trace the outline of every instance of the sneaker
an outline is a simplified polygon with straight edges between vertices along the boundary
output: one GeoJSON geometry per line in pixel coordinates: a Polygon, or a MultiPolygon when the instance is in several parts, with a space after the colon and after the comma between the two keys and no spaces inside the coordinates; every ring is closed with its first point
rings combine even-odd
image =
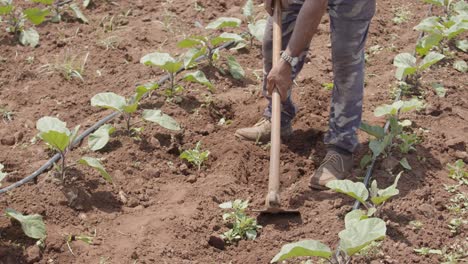
{"type": "MultiPolygon", "coordinates": [[[[271,122],[268,118],[263,118],[252,127],[238,129],[235,133],[237,137],[245,140],[256,141],[260,141],[264,142],[270,140],[271,132],[271,122]]],[[[286,138],[292,135],[292,129],[291,125],[289,125],[281,128],[281,137],[286,138]]]]}
{"type": "Polygon", "coordinates": [[[323,190],[327,189],[326,184],[333,180],[341,180],[345,178],[349,175],[352,169],[353,163],[353,159],[352,154],[345,154],[332,149],[329,149],[324,159],[319,167],[312,176],[310,180],[309,187],[313,189],[318,189],[323,190]]]}

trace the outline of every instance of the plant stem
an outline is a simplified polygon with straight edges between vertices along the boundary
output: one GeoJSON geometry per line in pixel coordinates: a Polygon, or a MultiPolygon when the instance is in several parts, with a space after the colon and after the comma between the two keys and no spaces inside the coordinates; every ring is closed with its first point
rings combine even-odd
{"type": "Polygon", "coordinates": [[[65,174],[66,162],[65,158],[66,160],[66,149],[65,152],[60,152],[61,158],[61,174],[62,182],[66,181],[65,180],[65,174]]]}
{"type": "Polygon", "coordinates": [[[174,87],[175,83],[174,78],[174,73],[170,72],[171,89],[171,95],[175,94],[174,93],[174,87]]]}
{"type": "Polygon", "coordinates": [[[127,132],[130,132],[131,128],[131,122],[130,124],[131,119],[131,115],[129,114],[125,114],[126,124],[127,128],[127,132]]]}

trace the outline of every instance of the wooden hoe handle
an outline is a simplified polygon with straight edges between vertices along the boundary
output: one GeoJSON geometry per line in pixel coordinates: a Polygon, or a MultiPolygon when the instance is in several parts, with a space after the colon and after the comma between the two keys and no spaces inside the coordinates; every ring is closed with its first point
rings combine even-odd
{"type": "MultiPolygon", "coordinates": [[[[269,178],[268,193],[266,199],[266,208],[276,207],[280,207],[280,199],[279,195],[280,179],[279,181],[280,173],[280,133],[281,129],[280,125],[281,121],[281,102],[280,95],[277,89],[275,88],[272,94],[272,114],[271,121],[272,125],[271,132],[270,165],[269,172],[269,178]]],[[[282,43],[282,25],[281,0],[275,0],[274,4],[273,29],[273,67],[279,62],[282,43]]]]}

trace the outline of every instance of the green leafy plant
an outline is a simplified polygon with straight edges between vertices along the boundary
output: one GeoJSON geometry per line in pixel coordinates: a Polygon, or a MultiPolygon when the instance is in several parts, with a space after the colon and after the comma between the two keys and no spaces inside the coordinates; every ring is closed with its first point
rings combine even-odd
{"type": "Polygon", "coordinates": [[[221,236],[227,243],[231,244],[242,239],[252,240],[256,239],[258,230],[262,228],[257,222],[254,218],[250,217],[246,214],[246,210],[248,207],[248,200],[245,201],[237,199],[238,200],[226,202],[219,205],[220,208],[230,211],[223,214],[223,220],[233,226],[232,228],[225,232],[221,236]]]}
{"type": "Polygon", "coordinates": [[[397,67],[396,76],[397,80],[404,81],[406,77],[408,81],[414,85],[417,85],[421,76],[422,72],[441,60],[446,57],[442,54],[434,52],[429,52],[418,64],[416,57],[415,57],[409,53],[402,53],[397,55],[394,59],[393,65],[397,67]]]}
{"type": "Polygon", "coordinates": [[[271,263],[279,262],[285,260],[298,257],[318,257],[323,259],[329,263],[336,264],[340,264],[349,263],[352,256],[358,253],[371,243],[385,238],[386,232],[386,226],[384,220],[377,218],[371,218],[364,212],[360,210],[355,210],[348,213],[345,217],[345,229],[339,232],[340,243],[335,251],[333,251],[326,245],[316,240],[305,240],[284,245],[281,250],[271,261],[271,263]]]}
{"type": "Polygon", "coordinates": [[[253,44],[253,40],[256,39],[261,42],[263,41],[264,34],[267,22],[267,20],[265,19],[258,19],[255,13],[253,0],[247,0],[243,8],[243,15],[247,23],[248,31],[248,39],[250,42],[251,47],[253,44]]]}
{"type": "Polygon", "coordinates": [[[29,237],[40,241],[44,241],[47,235],[46,228],[41,215],[36,214],[32,215],[24,215],[12,209],[7,208],[5,213],[7,217],[15,220],[19,222],[24,233],[29,237]]]}
{"type": "Polygon", "coordinates": [[[80,235],[75,235],[71,234],[66,236],[65,241],[70,252],[74,257],[75,255],[72,249],[71,244],[74,241],[81,241],[89,245],[92,245],[93,243],[94,237],[96,236],[96,232],[95,230],[94,236],[80,235]]]}
{"type": "Polygon", "coordinates": [[[382,204],[391,198],[399,194],[399,190],[397,188],[398,180],[400,179],[402,172],[400,172],[396,177],[394,183],[390,186],[384,189],[379,189],[377,185],[377,181],[375,180],[372,182],[369,191],[366,187],[363,182],[353,182],[349,180],[334,180],[327,183],[325,186],[336,192],[345,194],[355,199],[365,206],[368,210],[368,215],[379,214],[378,210],[382,204]]]}
{"type": "MultiPolygon", "coordinates": [[[[123,116],[126,124],[126,132],[135,137],[143,129],[140,127],[134,127],[138,122],[132,123],[132,118],[138,110],[140,100],[142,99],[144,95],[158,88],[158,85],[149,84],[149,85],[138,86],[134,95],[129,99],[111,92],[99,93],[92,97],[91,101],[91,105],[103,108],[110,109],[117,111],[123,116]]],[[[179,124],[171,117],[165,114],[160,110],[144,110],[142,116],[143,120],[155,123],[169,130],[180,130],[179,124]]]]}
{"type": "MultiPolygon", "coordinates": [[[[66,179],[66,171],[68,167],[67,162],[67,155],[73,146],[73,143],[78,135],[78,133],[80,126],[77,126],[71,131],[67,128],[66,123],[54,117],[42,117],[36,122],[36,127],[39,131],[38,137],[42,139],[50,148],[58,152],[61,158],[61,164],[55,166],[63,183],[66,179]]],[[[99,160],[91,157],[83,157],[77,162],[80,164],[84,164],[96,169],[107,182],[112,182],[112,178],[107,172],[99,160]]]]}
{"type": "Polygon", "coordinates": [[[413,147],[420,142],[420,138],[416,134],[402,133],[396,137],[400,140],[400,144],[398,146],[400,150],[401,153],[406,154],[413,150],[417,150],[413,147]]]}
{"type": "Polygon", "coordinates": [[[414,29],[428,33],[418,42],[416,50],[420,55],[426,55],[433,47],[442,46],[443,50],[447,48],[449,43],[453,41],[454,38],[465,32],[468,28],[468,4],[464,1],[459,1],[453,4],[453,1],[439,0],[424,0],[422,1],[444,7],[445,15],[443,16],[431,16],[421,21],[414,29]]]}
{"type": "Polygon", "coordinates": [[[88,145],[91,150],[94,151],[100,150],[106,146],[110,139],[110,135],[115,132],[115,128],[112,125],[106,124],[99,128],[93,133],[89,135],[88,140],[88,145]]]}
{"type": "Polygon", "coordinates": [[[0,24],[4,24],[6,27],[6,31],[14,35],[16,40],[20,42],[23,45],[27,46],[36,47],[39,43],[39,34],[34,28],[29,26],[29,23],[36,26],[44,22],[49,12],[47,9],[41,9],[36,7],[23,9],[20,8],[13,3],[13,0],[0,0],[0,24]]]}
{"type": "Polygon", "coordinates": [[[85,15],[84,15],[79,6],[75,1],[71,0],[65,1],[43,0],[32,0],[33,2],[45,4],[48,8],[50,10],[51,16],[52,14],[51,22],[58,23],[63,20],[62,19],[62,13],[66,10],[67,10],[71,11],[76,18],[82,22],[88,25],[89,21],[85,15]]]}
{"type": "Polygon", "coordinates": [[[464,160],[459,159],[453,164],[447,164],[447,167],[449,171],[449,177],[453,179],[458,181],[463,184],[468,185],[468,171],[465,170],[465,163],[462,161],[464,160]]]}
{"type": "MultiPolygon", "coordinates": [[[[183,61],[177,60],[172,57],[167,53],[163,53],[156,52],[145,55],[141,58],[140,62],[145,65],[150,66],[155,66],[163,70],[170,75],[170,84],[169,89],[166,89],[165,92],[166,96],[172,97],[184,90],[183,86],[177,83],[176,74],[182,70],[184,66],[187,68],[191,67],[195,62],[196,57],[192,56],[190,61],[185,65],[183,61]]],[[[184,75],[182,79],[187,82],[199,83],[207,87],[212,92],[213,86],[209,80],[208,80],[203,72],[198,70],[194,72],[190,72],[184,75]]]]}
{"type": "MultiPolygon", "coordinates": [[[[220,52],[216,47],[230,41],[235,41],[239,43],[233,48],[240,48],[244,46],[244,40],[240,35],[232,33],[225,32],[217,36],[215,33],[209,33],[206,35],[199,35],[191,36],[179,42],[178,45],[181,48],[185,48],[189,49],[184,60],[184,64],[187,66],[197,58],[203,55],[208,57],[210,66],[215,66],[214,62],[220,60],[220,52]]],[[[215,31],[230,27],[239,27],[241,20],[236,18],[222,17],[208,24],[205,28],[208,31],[215,31]]],[[[241,79],[245,76],[245,72],[233,56],[229,56],[225,61],[228,67],[230,74],[236,79],[241,79]]],[[[215,67],[223,73],[226,72],[219,66],[215,67]]]]}
{"type": "Polygon", "coordinates": [[[196,166],[197,166],[199,172],[200,170],[202,165],[208,158],[210,154],[211,153],[207,150],[203,151],[201,149],[201,141],[198,141],[194,149],[190,150],[186,150],[184,151],[180,154],[180,158],[186,160],[190,163],[196,166]]]}

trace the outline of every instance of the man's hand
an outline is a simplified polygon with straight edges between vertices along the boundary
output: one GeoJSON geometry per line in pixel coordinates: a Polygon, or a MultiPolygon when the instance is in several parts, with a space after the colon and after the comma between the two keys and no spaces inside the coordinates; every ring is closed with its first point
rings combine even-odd
{"type": "MultiPolygon", "coordinates": [[[[278,0],[264,0],[264,3],[265,9],[270,16],[273,16],[274,2],[278,0]]],[[[277,1],[281,1],[281,5],[282,9],[286,9],[289,7],[291,0],[279,0],[277,1]]]]}
{"type": "Polygon", "coordinates": [[[271,96],[275,88],[278,89],[282,102],[285,102],[287,100],[288,94],[289,89],[291,89],[293,82],[291,77],[292,69],[290,64],[284,60],[280,59],[278,63],[271,70],[267,78],[267,90],[269,95],[271,96]]]}

